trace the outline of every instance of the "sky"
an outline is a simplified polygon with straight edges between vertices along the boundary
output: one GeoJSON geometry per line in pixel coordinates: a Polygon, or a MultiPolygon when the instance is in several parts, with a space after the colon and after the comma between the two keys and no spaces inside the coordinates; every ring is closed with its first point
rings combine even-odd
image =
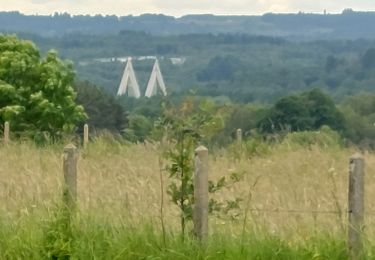
{"type": "Polygon", "coordinates": [[[187,14],[212,14],[235,15],[247,15],[262,14],[270,12],[279,13],[295,13],[300,11],[307,12],[321,13],[325,10],[329,13],[338,13],[347,8],[351,8],[357,11],[375,11],[375,0],[0,0],[0,11],[17,11],[27,14],[49,14],[67,12],[73,14],[89,14],[93,15],[97,14],[110,15],[114,14],[119,16],[132,15],[138,15],[144,13],[161,13],[178,17],[187,14]]]}

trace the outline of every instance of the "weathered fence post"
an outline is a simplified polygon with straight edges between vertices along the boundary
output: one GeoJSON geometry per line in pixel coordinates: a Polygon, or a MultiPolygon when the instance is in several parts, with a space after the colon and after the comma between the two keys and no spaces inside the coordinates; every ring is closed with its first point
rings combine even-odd
{"type": "Polygon", "coordinates": [[[3,139],[4,144],[8,144],[10,139],[9,137],[10,131],[10,126],[9,122],[5,122],[4,125],[4,141],[3,139]]]}
{"type": "Polygon", "coordinates": [[[203,146],[199,146],[195,151],[195,163],[194,186],[194,205],[193,214],[194,228],[194,232],[198,239],[202,241],[207,237],[208,233],[208,177],[208,149],[203,146]]]}
{"type": "Polygon", "coordinates": [[[348,205],[349,222],[348,227],[348,241],[349,259],[355,260],[356,259],[360,259],[363,252],[362,236],[364,223],[364,169],[365,165],[364,158],[358,153],[350,157],[349,178],[348,205]]]}
{"type": "Polygon", "coordinates": [[[63,162],[64,182],[65,180],[64,187],[64,191],[63,196],[64,202],[68,210],[71,212],[75,209],[77,197],[77,148],[72,144],[68,144],[64,149],[63,162]]]}
{"type": "Polygon", "coordinates": [[[237,159],[241,159],[243,154],[242,151],[243,153],[242,138],[243,137],[242,128],[241,130],[240,128],[236,130],[236,142],[235,149],[236,147],[235,154],[237,158],[237,159]]]}
{"type": "Polygon", "coordinates": [[[87,147],[89,140],[89,128],[88,124],[85,124],[84,127],[84,132],[83,147],[86,148],[87,148],[87,147]]]}
{"type": "Polygon", "coordinates": [[[242,129],[237,129],[236,134],[236,140],[239,146],[243,145],[242,144],[242,129]]]}

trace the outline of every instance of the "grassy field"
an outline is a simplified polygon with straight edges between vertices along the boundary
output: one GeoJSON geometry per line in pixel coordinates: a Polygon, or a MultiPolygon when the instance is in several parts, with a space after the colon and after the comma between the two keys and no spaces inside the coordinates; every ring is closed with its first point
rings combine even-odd
{"type": "MultiPolygon", "coordinates": [[[[304,147],[286,142],[271,147],[263,154],[251,157],[244,155],[240,159],[228,150],[213,150],[210,156],[210,179],[216,180],[233,172],[244,173],[243,181],[214,195],[220,201],[238,197],[243,200],[235,218],[225,215],[209,217],[210,237],[204,246],[190,238],[182,242],[179,232],[179,211],[170,201],[165,189],[169,181],[162,169],[166,162],[159,163],[159,147],[154,144],[127,145],[104,139],[98,139],[89,144],[88,150],[80,151],[78,166],[78,212],[68,232],[60,209],[62,189],[62,145],[39,147],[27,142],[20,142],[0,147],[0,259],[38,259],[69,256],[73,259],[346,259],[347,188],[349,159],[356,149],[336,146],[325,147],[321,145],[304,147]],[[163,216],[166,227],[165,240],[161,230],[161,171],[164,189],[163,216]]],[[[372,199],[375,195],[375,183],[374,178],[375,154],[365,152],[366,164],[366,259],[374,258],[375,220],[375,206],[372,199]]]]}

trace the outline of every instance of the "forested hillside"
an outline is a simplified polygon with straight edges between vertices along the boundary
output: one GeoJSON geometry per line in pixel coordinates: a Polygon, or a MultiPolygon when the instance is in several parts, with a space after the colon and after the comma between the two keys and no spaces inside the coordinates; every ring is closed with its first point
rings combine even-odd
{"type": "Polygon", "coordinates": [[[78,80],[87,80],[114,94],[119,84],[127,57],[132,55],[137,76],[144,91],[155,57],[159,58],[169,93],[178,94],[193,90],[199,95],[208,96],[223,96],[237,102],[273,102],[282,96],[315,88],[320,88],[331,94],[335,100],[341,100],[345,97],[363,91],[372,91],[375,85],[375,28],[367,25],[375,23],[375,12],[356,12],[348,9],[339,14],[266,14],[262,16],[235,16],[189,15],[178,18],[161,15],[146,14],[139,16],[92,16],[84,15],[72,16],[66,13],[49,16],[28,16],[15,12],[0,12],[0,32],[18,34],[23,38],[32,39],[44,53],[50,49],[56,49],[63,58],[74,60],[78,80]]]}
{"type": "Polygon", "coordinates": [[[123,30],[141,31],[151,33],[155,35],[173,35],[197,33],[240,33],[270,36],[280,36],[295,39],[334,39],[343,38],[347,39],[364,38],[372,38],[375,32],[375,28],[367,25],[375,23],[375,12],[355,12],[350,9],[346,9],[340,14],[324,14],[323,9],[321,14],[300,13],[296,14],[267,14],[260,16],[226,16],[204,15],[188,15],[177,18],[170,16],[151,14],[146,14],[138,16],[123,16],[81,15],[73,16],[67,13],[60,14],[56,13],[51,16],[28,16],[15,12],[0,12],[0,31],[30,32],[46,36],[58,36],[68,33],[109,34],[115,34],[123,30]]]}
{"type": "Polygon", "coordinates": [[[44,37],[26,34],[20,36],[33,40],[44,51],[52,48],[57,49],[61,56],[74,61],[78,78],[92,82],[114,94],[119,84],[125,66],[124,59],[128,56],[133,56],[133,64],[143,92],[150,75],[155,56],[159,58],[169,93],[176,94],[194,90],[197,94],[207,96],[225,96],[236,102],[273,102],[282,96],[315,88],[320,88],[331,94],[336,100],[364,91],[372,91],[375,86],[375,41],[371,39],[297,42],[280,38],[239,34],[196,34],[161,36],[156,36],[142,32],[123,31],[117,34],[101,35],[67,34],[57,37],[44,37]]]}

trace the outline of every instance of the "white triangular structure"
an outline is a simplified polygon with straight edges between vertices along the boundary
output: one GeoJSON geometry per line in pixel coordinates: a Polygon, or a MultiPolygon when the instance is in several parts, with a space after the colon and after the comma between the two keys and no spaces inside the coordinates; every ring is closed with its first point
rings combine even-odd
{"type": "Polygon", "coordinates": [[[156,59],[150,78],[148,83],[145,95],[146,97],[150,97],[156,95],[157,93],[157,84],[165,97],[167,94],[166,87],[160,69],[158,60],[156,59]]]}
{"type": "Polygon", "coordinates": [[[141,96],[140,91],[140,89],[136,78],[132,64],[132,60],[131,57],[128,57],[127,62],[119,88],[117,93],[118,97],[124,95],[128,90],[128,96],[131,97],[139,98],[141,96]]]}

